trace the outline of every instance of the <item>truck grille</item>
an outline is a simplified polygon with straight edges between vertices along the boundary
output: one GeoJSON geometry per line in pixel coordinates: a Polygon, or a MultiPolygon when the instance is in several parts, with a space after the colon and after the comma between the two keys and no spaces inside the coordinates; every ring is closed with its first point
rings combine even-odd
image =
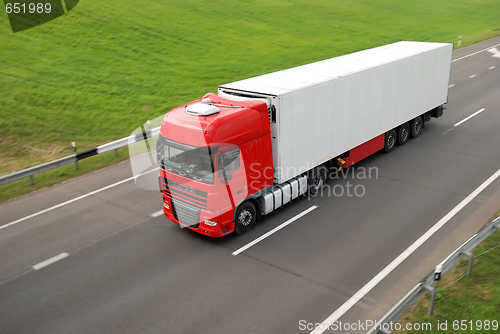
{"type": "Polygon", "coordinates": [[[161,187],[170,197],[178,199],[182,201],[193,205],[197,207],[203,208],[207,208],[207,192],[196,189],[162,177],[161,187]]]}
{"type": "Polygon", "coordinates": [[[183,201],[177,200],[179,199],[171,198],[172,209],[175,217],[182,225],[187,226],[193,228],[199,228],[200,219],[200,209],[189,204],[183,201]]]}

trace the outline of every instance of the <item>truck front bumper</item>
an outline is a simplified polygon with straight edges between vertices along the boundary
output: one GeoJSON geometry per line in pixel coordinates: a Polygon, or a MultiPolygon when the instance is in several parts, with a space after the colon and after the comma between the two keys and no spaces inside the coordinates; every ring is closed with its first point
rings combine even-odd
{"type": "Polygon", "coordinates": [[[220,216],[216,215],[208,211],[201,209],[200,212],[200,222],[193,226],[187,226],[183,224],[178,220],[175,217],[172,210],[171,200],[168,196],[164,200],[163,211],[166,217],[171,221],[177,224],[182,228],[186,228],[196,232],[200,234],[206,235],[214,238],[218,238],[229,234],[234,231],[234,223],[226,224],[223,226],[221,225],[220,216]],[[215,226],[208,225],[204,223],[204,219],[208,219],[212,221],[217,221],[217,225],[215,226]],[[211,218],[215,216],[217,218],[211,218]]]}

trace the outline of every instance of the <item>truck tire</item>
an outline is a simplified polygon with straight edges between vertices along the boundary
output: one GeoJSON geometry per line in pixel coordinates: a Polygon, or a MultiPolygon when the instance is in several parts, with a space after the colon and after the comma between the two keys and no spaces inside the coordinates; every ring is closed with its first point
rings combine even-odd
{"type": "Polygon", "coordinates": [[[253,227],[256,220],[256,209],[253,203],[249,202],[243,202],[238,208],[235,218],[235,228],[234,230],[237,235],[241,235],[251,230],[253,227]]]}
{"type": "Polygon", "coordinates": [[[327,172],[325,167],[321,167],[313,169],[309,177],[309,188],[308,186],[309,195],[314,196],[315,196],[320,193],[321,189],[322,189],[325,182],[327,172]]]}
{"type": "Polygon", "coordinates": [[[398,144],[401,146],[405,144],[408,140],[410,136],[410,127],[408,123],[405,123],[401,125],[398,130],[398,144]]]}
{"type": "Polygon", "coordinates": [[[410,126],[411,128],[411,137],[414,138],[418,137],[421,131],[423,125],[422,123],[422,119],[419,115],[419,117],[417,117],[412,121],[410,126]]]}
{"type": "Polygon", "coordinates": [[[393,150],[396,145],[397,137],[396,131],[394,129],[387,132],[386,131],[385,138],[384,150],[386,153],[390,153],[393,150]]]}

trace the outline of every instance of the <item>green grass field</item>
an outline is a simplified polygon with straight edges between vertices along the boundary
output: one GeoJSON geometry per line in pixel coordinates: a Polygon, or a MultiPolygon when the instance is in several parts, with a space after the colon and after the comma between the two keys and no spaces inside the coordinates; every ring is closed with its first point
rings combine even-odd
{"type": "Polygon", "coordinates": [[[70,143],[76,141],[81,151],[127,135],[147,120],[165,113],[173,107],[215,91],[218,84],[245,78],[401,40],[455,42],[462,35],[463,45],[500,34],[500,0],[365,0],[351,1],[329,0],[300,0],[282,1],[272,0],[198,1],[148,0],[144,1],[120,0],[81,1],[72,11],[56,20],[22,32],[12,33],[4,7],[0,12],[2,19],[0,26],[0,176],[72,153],[70,143]]]}

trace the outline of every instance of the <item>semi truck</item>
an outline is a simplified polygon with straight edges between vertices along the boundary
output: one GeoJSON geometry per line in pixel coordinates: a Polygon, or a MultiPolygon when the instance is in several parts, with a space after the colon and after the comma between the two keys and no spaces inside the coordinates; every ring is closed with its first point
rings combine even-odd
{"type": "Polygon", "coordinates": [[[168,219],[191,230],[212,237],[221,237],[234,232],[239,235],[248,232],[260,218],[306,194],[317,195],[321,190],[330,170],[346,168],[379,151],[391,152],[397,145],[404,145],[409,139],[418,137],[427,122],[443,115],[444,106],[447,102],[453,44],[442,43],[403,41],[218,86],[217,94],[209,93],[198,100],[187,103],[170,111],[164,116],[156,146],[157,160],[160,165],[159,188],[163,195],[163,212],[168,219]]]}

